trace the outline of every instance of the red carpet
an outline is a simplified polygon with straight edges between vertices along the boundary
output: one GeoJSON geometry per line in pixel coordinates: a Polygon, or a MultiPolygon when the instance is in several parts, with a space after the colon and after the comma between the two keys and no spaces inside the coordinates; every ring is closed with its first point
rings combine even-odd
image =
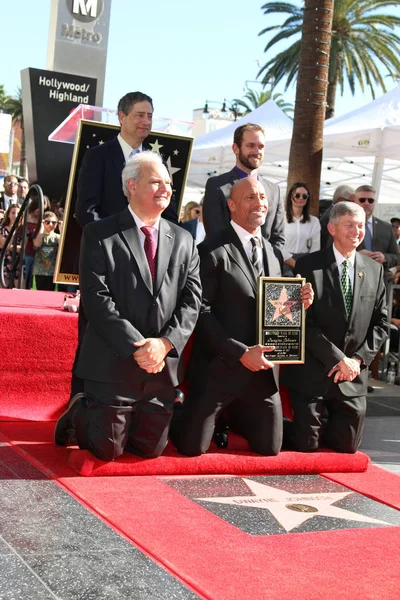
{"type": "Polygon", "coordinates": [[[68,400],[72,366],[76,347],[77,327],[77,315],[65,312],[62,308],[64,293],[18,290],[0,290],[0,327],[3,338],[0,367],[0,378],[2,386],[0,401],[0,420],[55,420],[60,415],[68,400]]]}
{"type": "Polygon", "coordinates": [[[360,452],[353,455],[338,454],[330,451],[311,453],[309,454],[285,451],[274,457],[262,457],[250,452],[246,441],[238,436],[230,436],[230,450],[220,450],[214,447],[205,455],[190,458],[179,455],[170,443],[162,457],[155,459],[143,459],[127,453],[116,461],[107,463],[94,458],[88,451],[71,448],[59,448],[53,442],[54,422],[30,423],[0,422],[0,431],[13,446],[23,449],[29,456],[38,461],[55,473],[70,467],[79,475],[95,477],[151,475],[189,475],[228,474],[242,475],[271,474],[277,475],[298,474],[315,474],[323,472],[361,472],[367,469],[369,462],[369,457],[360,452]]]}
{"type": "MultiPolygon", "coordinates": [[[[215,600],[236,600],[241,597],[262,600],[394,600],[399,599],[400,581],[400,527],[382,527],[371,529],[348,529],[277,535],[249,535],[183,495],[169,485],[170,482],[188,481],[186,478],[126,477],[78,477],[60,456],[65,450],[41,443],[27,433],[33,429],[32,424],[3,423],[0,428],[9,433],[13,428],[20,430],[19,452],[28,451],[33,456],[32,461],[99,517],[187,584],[204,598],[215,600]]],[[[400,499],[400,477],[370,467],[366,474],[328,474],[325,479],[337,481],[390,505],[395,498],[400,499]]]]}

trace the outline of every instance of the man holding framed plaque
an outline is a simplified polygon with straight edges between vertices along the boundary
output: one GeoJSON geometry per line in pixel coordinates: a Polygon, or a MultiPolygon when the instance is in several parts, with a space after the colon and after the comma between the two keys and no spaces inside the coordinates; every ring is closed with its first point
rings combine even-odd
{"type": "Polygon", "coordinates": [[[304,365],[291,365],[284,368],[281,379],[282,383],[289,388],[294,417],[292,422],[287,422],[288,445],[302,451],[315,451],[321,444],[340,452],[354,453],[360,445],[366,408],[367,369],[387,336],[387,317],[383,268],[380,264],[356,251],[365,236],[365,214],[362,208],[353,202],[342,201],[333,207],[330,214],[328,229],[333,239],[333,245],[325,249],[303,257],[296,262],[296,269],[311,283],[316,296],[306,318],[306,356],[304,365]]]}
{"type": "MultiPolygon", "coordinates": [[[[261,236],[261,228],[269,209],[264,187],[256,179],[249,177],[234,184],[228,203],[231,215],[230,224],[224,229],[207,238],[199,247],[201,277],[203,288],[203,296],[200,316],[195,331],[195,339],[188,372],[188,393],[182,409],[176,415],[171,431],[171,437],[179,452],[186,455],[197,455],[206,452],[213,436],[216,418],[227,408],[232,427],[246,438],[255,452],[265,455],[275,455],[280,451],[282,439],[282,412],[277,383],[272,368],[274,364],[267,356],[275,350],[274,346],[258,344],[257,327],[258,278],[263,275],[277,278],[281,278],[282,258],[280,251],[273,248],[267,240],[261,236]]],[[[301,287],[301,298],[307,308],[311,302],[313,293],[309,284],[301,287]]]]}

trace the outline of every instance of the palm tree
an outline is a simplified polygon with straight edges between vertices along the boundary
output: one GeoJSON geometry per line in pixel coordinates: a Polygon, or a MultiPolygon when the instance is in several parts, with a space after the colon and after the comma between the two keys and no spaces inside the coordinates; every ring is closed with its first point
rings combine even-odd
{"type": "Polygon", "coordinates": [[[330,64],[329,60],[332,22],[334,3],[338,0],[305,0],[304,19],[302,25],[302,37],[300,49],[296,93],[294,121],[289,159],[288,188],[297,181],[307,182],[311,195],[313,214],[318,214],[320,179],[323,148],[323,131],[326,108],[326,101],[328,86],[327,76],[330,64]]]}
{"type": "MultiPolygon", "coordinates": [[[[343,96],[345,78],[354,96],[356,83],[358,83],[362,91],[369,88],[374,99],[377,87],[386,92],[384,80],[386,71],[391,76],[400,72],[400,37],[393,31],[400,23],[400,17],[382,11],[390,7],[400,7],[400,0],[335,0],[334,6],[327,101],[327,119],[334,114],[336,90],[338,85],[343,96]]],[[[283,24],[270,26],[262,30],[259,35],[278,30],[277,34],[271,39],[265,48],[265,53],[280,41],[301,35],[304,10],[290,2],[269,2],[263,4],[262,9],[266,15],[276,13],[289,15],[283,24]]],[[[262,82],[274,80],[276,84],[286,78],[286,90],[297,77],[299,68],[300,39],[296,39],[289,47],[276,55],[263,66],[258,75],[264,74],[262,82]]]]}
{"type": "Polygon", "coordinates": [[[243,99],[234,99],[233,102],[244,111],[241,112],[242,115],[248,114],[269,100],[273,100],[288,116],[293,116],[294,108],[292,104],[285,101],[281,93],[273,93],[273,89],[269,90],[264,90],[259,92],[249,89],[246,93],[243,99]]]}
{"type": "Polygon", "coordinates": [[[27,178],[27,166],[26,157],[25,136],[24,129],[23,114],[22,97],[21,88],[17,88],[17,92],[15,97],[9,97],[6,103],[6,108],[11,115],[14,124],[19,123],[21,130],[22,135],[21,138],[20,166],[20,171],[19,173],[21,177],[27,178]]]}
{"type": "Polygon", "coordinates": [[[0,85],[0,111],[5,110],[6,108],[7,100],[8,102],[9,98],[6,94],[4,89],[4,85],[0,85]]]}

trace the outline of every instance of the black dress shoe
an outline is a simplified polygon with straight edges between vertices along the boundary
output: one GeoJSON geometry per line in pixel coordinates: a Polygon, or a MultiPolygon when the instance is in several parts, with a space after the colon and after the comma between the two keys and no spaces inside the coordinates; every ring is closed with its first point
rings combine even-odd
{"type": "Polygon", "coordinates": [[[177,403],[183,404],[185,399],[184,393],[179,388],[175,388],[175,398],[174,402],[177,403]]]}
{"type": "Polygon", "coordinates": [[[62,446],[66,446],[77,442],[74,438],[75,429],[74,426],[74,418],[77,411],[81,408],[87,406],[87,395],[83,393],[78,393],[70,399],[67,410],[63,414],[58,420],[55,429],[54,439],[56,445],[62,446]]]}
{"type": "Polygon", "coordinates": [[[369,393],[373,393],[374,391],[374,387],[372,386],[368,386],[367,388],[367,392],[369,393]]]}
{"type": "Polygon", "coordinates": [[[228,447],[228,438],[229,426],[228,422],[224,417],[220,417],[216,423],[214,433],[212,439],[215,444],[219,448],[224,449],[228,447]]]}

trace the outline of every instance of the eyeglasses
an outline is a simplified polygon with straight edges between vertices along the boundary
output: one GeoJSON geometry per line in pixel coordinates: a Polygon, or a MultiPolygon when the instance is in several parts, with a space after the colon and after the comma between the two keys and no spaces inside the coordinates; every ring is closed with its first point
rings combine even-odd
{"type": "Polygon", "coordinates": [[[362,197],[357,200],[362,204],[365,204],[363,203],[368,202],[369,204],[373,204],[375,201],[375,199],[373,198],[368,198],[362,197]]]}
{"type": "Polygon", "coordinates": [[[293,196],[297,199],[303,198],[301,199],[306,200],[309,198],[309,194],[303,193],[304,194],[297,193],[293,196]]]}
{"type": "Polygon", "coordinates": [[[6,184],[4,185],[13,185],[18,186],[18,182],[12,181],[8,181],[4,183],[6,184]]]}
{"type": "Polygon", "coordinates": [[[58,221],[45,220],[44,222],[46,225],[50,225],[50,224],[55,226],[56,225],[58,224],[58,221]]]}
{"type": "Polygon", "coordinates": [[[396,229],[400,229],[400,225],[392,224],[392,228],[396,229]]]}

